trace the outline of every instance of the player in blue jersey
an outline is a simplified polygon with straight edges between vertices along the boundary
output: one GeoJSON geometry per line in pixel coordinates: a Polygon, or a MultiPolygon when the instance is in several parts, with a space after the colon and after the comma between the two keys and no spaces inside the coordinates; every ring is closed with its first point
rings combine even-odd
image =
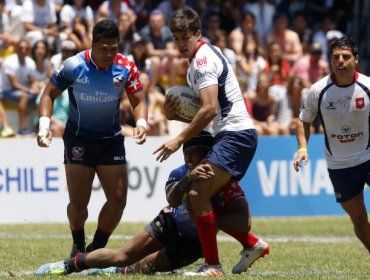
{"type": "Polygon", "coordinates": [[[94,26],[92,48],[82,52],[66,60],[59,69],[54,72],[41,97],[39,109],[39,131],[37,137],[39,147],[48,147],[51,141],[50,120],[54,100],[67,88],[69,96],[69,108],[68,119],[63,137],[64,145],[64,160],[69,196],[67,211],[73,242],[71,257],[83,252],[105,247],[111,234],[121,220],[126,201],[128,182],[124,140],[121,131],[119,105],[122,96],[125,91],[133,108],[136,125],[134,129],[134,136],[138,144],[143,144],[146,139],[146,129],[147,109],[138,70],[135,64],[122,55],[118,53],[119,33],[117,26],[113,21],[103,20],[94,26]],[[85,248],[85,233],[84,226],[88,216],[88,205],[92,190],[92,183],[96,174],[99,178],[107,200],[100,212],[96,231],[92,242],[85,248]]]}
{"type": "MultiPolygon", "coordinates": [[[[192,9],[184,8],[175,11],[170,22],[170,27],[176,44],[182,57],[189,59],[190,65],[187,74],[187,81],[189,85],[200,98],[201,102],[201,108],[186,128],[175,137],[171,139],[154,151],[159,161],[165,160],[180,147],[183,143],[196,135],[211,123],[215,136],[215,143],[211,152],[207,157],[206,161],[210,169],[216,175],[205,180],[193,182],[189,194],[189,200],[194,213],[202,249],[207,265],[200,268],[199,274],[222,275],[223,270],[219,260],[216,235],[217,226],[210,198],[216,193],[232,178],[239,180],[244,176],[255,153],[257,145],[257,134],[252,120],[247,111],[239,85],[231,66],[218,48],[202,40],[202,29],[199,15],[192,9]]],[[[164,106],[164,113],[169,120],[180,120],[176,114],[178,109],[176,100],[167,96],[164,106]]]]}
{"type": "MultiPolygon", "coordinates": [[[[188,207],[188,203],[186,198],[191,181],[202,180],[214,176],[205,165],[198,165],[205,157],[211,148],[214,139],[208,132],[203,132],[191,140],[184,143],[183,148],[185,163],[171,172],[166,183],[166,195],[170,206],[165,207],[147,226],[134,236],[132,240],[117,250],[107,249],[100,249],[90,253],[80,255],[69,260],[46,264],[37,269],[36,275],[55,275],[66,274],[89,268],[110,268],[104,269],[94,269],[87,272],[89,274],[99,274],[122,273],[126,274],[137,273],[149,273],[169,271],[183,267],[192,263],[202,257],[202,252],[197,233],[197,229],[188,207]]],[[[232,273],[240,273],[245,271],[259,258],[269,253],[269,247],[266,243],[249,232],[251,224],[247,200],[238,182],[231,179],[212,199],[213,205],[216,211],[218,227],[232,236],[241,243],[248,255],[242,256],[241,260],[233,269],[232,273]]]]}

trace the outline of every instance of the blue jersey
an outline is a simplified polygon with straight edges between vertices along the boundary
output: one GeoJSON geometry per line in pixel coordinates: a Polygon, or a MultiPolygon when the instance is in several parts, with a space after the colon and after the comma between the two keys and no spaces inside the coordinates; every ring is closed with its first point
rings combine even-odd
{"type": "MultiPolygon", "coordinates": [[[[188,209],[188,202],[186,201],[179,206],[173,209],[173,217],[175,221],[176,227],[179,235],[184,236],[190,238],[196,239],[198,238],[196,225],[194,219],[190,217],[188,209]]],[[[185,164],[173,170],[170,174],[168,179],[166,183],[166,187],[173,183],[178,182],[185,176],[188,171],[187,167],[185,164]]]]}
{"type": "Polygon", "coordinates": [[[60,68],[55,71],[50,79],[51,83],[62,92],[68,88],[69,100],[69,112],[66,127],[67,132],[83,138],[108,138],[121,134],[120,115],[120,100],[124,90],[129,94],[133,94],[143,89],[139,77],[139,72],[134,62],[130,61],[125,57],[118,53],[112,65],[107,69],[99,69],[91,59],[91,50],[86,50],[66,60],[60,68]]]}

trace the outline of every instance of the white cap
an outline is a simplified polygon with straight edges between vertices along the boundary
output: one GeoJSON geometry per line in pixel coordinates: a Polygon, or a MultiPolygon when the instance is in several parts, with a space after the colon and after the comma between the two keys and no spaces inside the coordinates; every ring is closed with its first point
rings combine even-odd
{"type": "Polygon", "coordinates": [[[76,44],[72,41],[70,40],[66,40],[62,42],[61,45],[61,49],[64,50],[76,50],[77,46],[76,48],[76,44]]]}
{"type": "Polygon", "coordinates": [[[344,36],[342,32],[338,30],[331,30],[327,32],[326,35],[327,40],[329,41],[333,39],[338,39],[343,37],[344,36]]]}

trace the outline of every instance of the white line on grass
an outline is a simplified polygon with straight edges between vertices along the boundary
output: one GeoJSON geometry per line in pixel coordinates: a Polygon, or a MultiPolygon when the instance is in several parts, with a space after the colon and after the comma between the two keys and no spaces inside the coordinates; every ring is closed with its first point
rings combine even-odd
{"type": "MultiPolygon", "coordinates": [[[[325,243],[353,243],[358,242],[356,238],[347,236],[343,237],[329,236],[312,236],[308,235],[304,236],[298,236],[276,235],[269,236],[262,236],[263,239],[270,242],[277,242],[281,243],[294,242],[302,242],[325,243]]],[[[17,238],[28,239],[70,239],[72,235],[68,234],[54,234],[46,233],[44,234],[26,233],[0,232],[0,239],[13,239],[17,238]]],[[[118,240],[128,240],[132,238],[132,235],[114,234],[111,237],[111,239],[118,240]]],[[[226,242],[235,241],[234,239],[228,236],[224,235],[219,235],[217,240],[226,242]]],[[[89,236],[89,239],[92,239],[92,236],[89,236]]]]}

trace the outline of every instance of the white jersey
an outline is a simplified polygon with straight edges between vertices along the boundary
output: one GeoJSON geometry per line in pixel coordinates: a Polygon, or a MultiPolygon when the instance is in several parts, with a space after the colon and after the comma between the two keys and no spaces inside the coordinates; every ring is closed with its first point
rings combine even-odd
{"type": "Polygon", "coordinates": [[[353,167],[370,160],[369,118],[370,106],[370,78],[361,74],[355,73],[355,83],[345,87],[338,86],[333,75],[326,76],[313,85],[309,91],[308,95],[299,118],[305,122],[311,123],[317,115],[320,117],[323,125],[325,136],[325,156],[327,163],[329,169],[339,169],[353,167]]]}
{"type": "Polygon", "coordinates": [[[187,74],[187,81],[190,87],[198,94],[200,90],[212,85],[218,85],[218,98],[219,108],[217,116],[213,119],[213,129],[215,134],[225,131],[237,131],[249,129],[254,129],[253,122],[247,111],[245,103],[236,77],[231,66],[218,48],[204,42],[201,42],[200,46],[196,50],[187,74]]]}

